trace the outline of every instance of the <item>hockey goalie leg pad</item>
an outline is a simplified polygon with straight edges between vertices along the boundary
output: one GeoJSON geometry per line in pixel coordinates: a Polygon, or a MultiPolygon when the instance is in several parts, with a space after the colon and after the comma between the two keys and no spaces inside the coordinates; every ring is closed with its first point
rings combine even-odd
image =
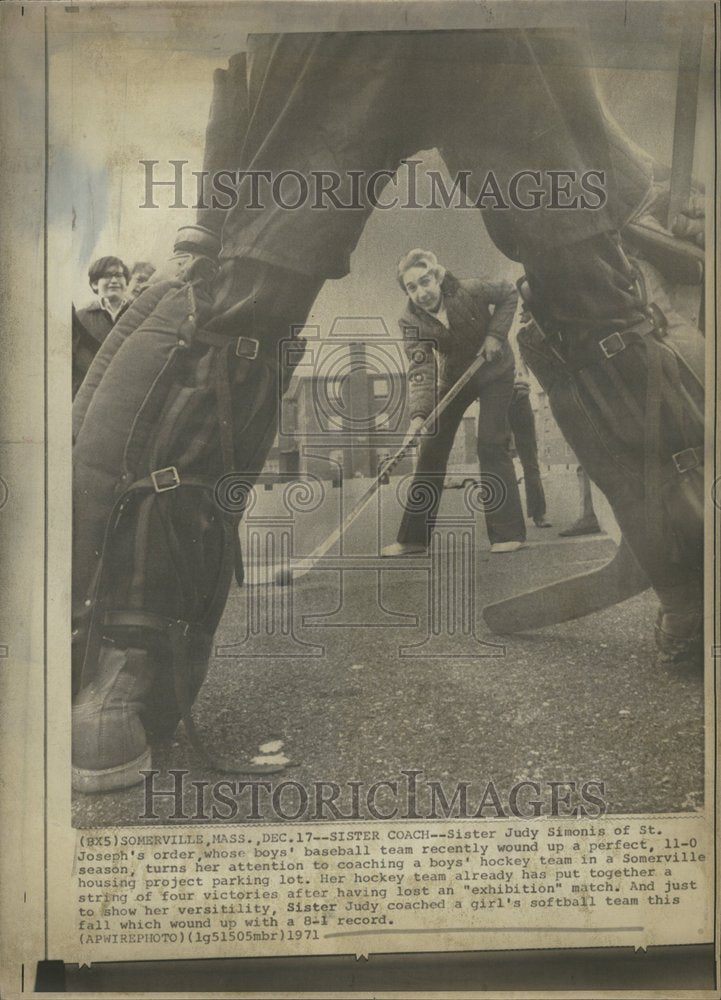
{"type": "MultiPolygon", "coordinates": [[[[148,739],[170,737],[181,717],[191,742],[198,743],[190,710],[207,668],[212,638],[223,610],[231,580],[239,507],[226,502],[218,487],[228,478],[251,490],[273,440],[280,392],[290,371],[278,371],[280,338],[288,331],[287,316],[264,306],[272,293],[280,300],[278,274],[252,267],[242,288],[230,281],[225,309],[214,331],[199,307],[203,286],[172,288],[115,352],[101,378],[79,428],[74,455],[74,593],[76,637],[73,775],[75,788],[90,793],[125,787],[141,780],[140,770],[150,763],[148,739]],[[255,307],[265,322],[253,323],[255,307]]],[[[284,300],[286,312],[295,316],[298,303],[284,300]]],[[[297,294],[308,283],[297,279],[297,294]]]]}
{"type": "Polygon", "coordinates": [[[549,289],[561,295],[557,274],[542,276],[538,282],[546,303],[543,329],[531,321],[518,335],[522,355],[546,389],[556,421],[583,466],[608,499],[626,539],[659,595],[682,582],[680,604],[669,607],[662,597],[663,606],[675,613],[688,611],[688,596],[697,593],[703,560],[703,373],[699,366],[698,333],[679,320],[671,322],[659,308],[647,300],[638,281],[635,296],[628,281],[624,292],[622,251],[618,260],[589,244],[589,258],[576,275],[573,262],[566,261],[562,269],[579,279],[568,283],[573,293],[579,292],[578,318],[557,315],[558,303],[550,298],[549,289]],[[607,320],[604,315],[594,316],[593,305],[598,300],[597,313],[614,301],[623,320],[607,320]],[[600,276],[615,275],[603,297],[600,276]]]}

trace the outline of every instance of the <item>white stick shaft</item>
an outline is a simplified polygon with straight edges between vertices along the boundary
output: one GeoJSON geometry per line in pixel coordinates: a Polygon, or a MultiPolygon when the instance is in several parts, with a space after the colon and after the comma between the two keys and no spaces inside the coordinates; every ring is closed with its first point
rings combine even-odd
{"type": "Polygon", "coordinates": [[[376,493],[384,478],[407,454],[422,434],[435,425],[438,418],[465,387],[486,362],[485,356],[479,354],[455,383],[443,396],[412,438],[408,439],[383,466],[382,471],[356,503],[339,526],[307,556],[291,563],[290,569],[294,580],[306,574],[329,552],[366,508],[376,493]]]}

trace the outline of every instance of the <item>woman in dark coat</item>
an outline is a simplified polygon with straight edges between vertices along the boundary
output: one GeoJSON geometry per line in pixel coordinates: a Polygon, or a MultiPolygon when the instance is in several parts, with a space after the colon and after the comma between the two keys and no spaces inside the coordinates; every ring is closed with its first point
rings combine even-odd
{"type": "Polygon", "coordinates": [[[456,382],[480,351],[487,360],[476,376],[440,416],[436,425],[422,438],[416,471],[396,543],[383,550],[386,556],[412,555],[426,550],[439,505],[447,462],[462,415],[476,399],[480,403],[477,442],[487,532],[493,553],[516,551],[525,542],[525,526],[511,454],[508,410],[513,393],[515,360],[507,338],[516,309],[517,293],[509,282],[489,282],[479,279],[460,281],[440,266],[433,252],[417,249],[404,256],[398,266],[398,279],[409,300],[400,322],[408,356],[410,434],[414,434],[435,407],[436,400],[456,382]]]}

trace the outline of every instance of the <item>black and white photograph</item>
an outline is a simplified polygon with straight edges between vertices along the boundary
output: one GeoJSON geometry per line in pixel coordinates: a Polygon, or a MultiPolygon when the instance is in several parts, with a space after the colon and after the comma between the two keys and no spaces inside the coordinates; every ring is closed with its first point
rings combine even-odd
{"type": "Polygon", "coordinates": [[[35,867],[45,920],[35,989],[56,989],[55,970],[118,960],[480,952],[507,949],[692,946],[713,961],[718,541],[716,293],[718,5],[702,0],[448,3],[121,2],[2,4],[13,103],[0,96],[7,138],[23,135],[42,155],[31,173],[14,164],[2,190],[12,250],[1,273],[8,351],[0,520],[9,555],[0,663],[6,664],[7,774],[38,764],[26,790],[29,861],[11,864],[21,899],[25,866],[35,867]],[[14,192],[24,186],[34,214],[25,220],[14,192]],[[18,323],[26,314],[31,331],[23,348],[18,323]]]}
{"type": "MultiPolygon", "coordinates": [[[[582,36],[571,30],[243,33],[242,12],[228,9],[223,36],[179,37],[185,49],[153,55],[154,104],[142,113],[147,149],[134,131],[151,35],[118,32],[88,49],[63,45],[56,58],[72,68],[72,148],[60,150],[73,203],[73,785],[78,826],[115,825],[173,812],[173,798],[146,809],[146,794],[176,786],[168,771],[181,769],[193,803],[192,780],[274,774],[307,787],[322,779],[344,790],[316,819],[349,813],[348,781],[361,782],[367,819],[375,814],[366,789],[416,769],[429,781],[495,786],[506,816],[510,789],[525,780],[547,814],[551,782],[572,782],[580,809],[585,782],[613,813],[684,812],[703,806],[704,239],[710,103],[699,87],[704,19],[643,36],[649,20],[582,36]]],[[[264,819],[290,818],[300,805],[288,791],[288,816],[265,794],[259,806],[264,819]]],[[[379,816],[389,810],[387,788],[377,790],[379,816]]]]}

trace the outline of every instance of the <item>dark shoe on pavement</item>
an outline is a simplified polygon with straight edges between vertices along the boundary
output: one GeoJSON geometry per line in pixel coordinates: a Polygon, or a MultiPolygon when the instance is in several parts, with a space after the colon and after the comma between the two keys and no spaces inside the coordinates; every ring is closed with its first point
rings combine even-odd
{"type": "Polygon", "coordinates": [[[580,518],[572,525],[568,528],[559,532],[559,537],[570,537],[601,533],[602,530],[596,518],[580,518]]]}
{"type": "Polygon", "coordinates": [[[72,786],[77,791],[88,793],[102,792],[131,786],[143,780],[142,770],[150,767],[151,759],[145,728],[141,719],[151,687],[152,676],[146,651],[105,645],[102,650],[96,675],[91,682],[80,691],[72,710],[72,786]]]}
{"type": "Polygon", "coordinates": [[[549,528],[553,525],[548,521],[547,521],[545,517],[533,518],[534,524],[537,528],[549,528]]]}
{"type": "Polygon", "coordinates": [[[655,637],[657,649],[656,666],[679,668],[688,667],[703,668],[703,624],[702,615],[698,612],[679,614],[665,612],[661,609],[658,614],[655,630],[655,637]]]}

